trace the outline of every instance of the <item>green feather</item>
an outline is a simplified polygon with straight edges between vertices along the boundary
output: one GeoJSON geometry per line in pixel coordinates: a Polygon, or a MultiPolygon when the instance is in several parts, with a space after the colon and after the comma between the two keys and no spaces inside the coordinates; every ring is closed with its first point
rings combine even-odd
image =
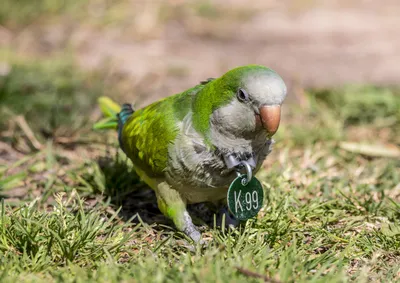
{"type": "Polygon", "coordinates": [[[121,107],[109,98],[107,97],[99,97],[98,102],[99,106],[105,118],[94,124],[93,129],[97,130],[104,129],[117,129],[118,125],[118,118],[117,114],[121,111],[121,107]]]}
{"type": "Polygon", "coordinates": [[[106,117],[116,117],[119,112],[121,111],[121,107],[116,103],[109,98],[102,96],[104,97],[100,97],[98,100],[99,105],[103,113],[106,117]]]}
{"type": "Polygon", "coordinates": [[[122,140],[125,153],[132,159],[133,163],[144,171],[148,176],[153,177],[162,175],[167,163],[168,153],[168,147],[176,138],[178,131],[177,123],[183,119],[190,109],[191,98],[190,93],[193,89],[183,93],[172,96],[154,103],[146,107],[136,111],[127,121],[122,130],[122,140]]]}
{"type": "Polygon", "coordinates": [[[116,122],[114,117],[106,117],[108,118],[104,118],[94,124],[93,127],[94,130],[113,129],[115,129],[117,126],[117,122],[116,122]]]}
{"type": "MultiPolygon", "coordinates": [[[[270,69],[263,66],[253,65],[234,69],[228,72],[223,76],[217,79],[210,79],[184,92],[168,97],[136,111],[128,118],[122,129],[121,139],[124,151],[137,167],[144,171],[150,177],[162,176],[167,165],[168,151],[168,146],[173,143],[178,133],[178,123],[182,121],[187,114],[192,111],[193,126],[204,138],[209,147],[210,117],[215,110],[229,103],[236,94],[237,89],[240,85],[242,77],[254,71],[270,69]]],[[[117,123],[117,114],[121,109],[107,97],[99,99],[100,106],[103,112],[109,119],[104,119],[94,126],[99,129],[104,128],[116,127],[117,123]]]]}
{"type": "Polygon", "coordinates": [[[237,89],[240,85],[242,77],[253,72],[261,70],[271,70],[263,66],[257,65],[248,65],[248,66],[236,68],[229,71],[225,75],[206,84],[202,90],[197,94],[193,102],[193,125],[196,130],[204,136],[206,143],[209,143],[210,117],[215,110],[227,104],[235,97],[237,89]]]}

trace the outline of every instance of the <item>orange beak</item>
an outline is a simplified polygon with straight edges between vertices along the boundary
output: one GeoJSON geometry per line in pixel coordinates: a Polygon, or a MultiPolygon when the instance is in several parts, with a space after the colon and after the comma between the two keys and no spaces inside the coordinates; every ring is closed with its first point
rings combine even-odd
{"type": "Polygon", "coordinates": [[[276,131],[277,131],[279,127],[280,121],[281,112],[280,105],[275,105],[273,106],[264,106],[260,107],[261,124],[267,131],[270,136],[274,135],[276,131]]]}

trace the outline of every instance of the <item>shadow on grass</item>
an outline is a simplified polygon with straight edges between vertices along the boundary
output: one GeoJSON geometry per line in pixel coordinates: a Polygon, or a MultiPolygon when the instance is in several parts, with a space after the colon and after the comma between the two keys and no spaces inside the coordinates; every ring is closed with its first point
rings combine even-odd
{"type": "MultiPolygon", "coordinates": [[[[149,224],[159,224],[174,227],[173,222],[162,214],[158,208],[155,192],[140,179],[130,164],[126,157],[122,157],[118,154],[116,157],[104,156],[97,159],[97,163],[105,178],[105,195],[110,198],[111,204],[118,208],[121,207],[120,215],[125,221],[138,214],[144,223],[149,224]]],[[[217,214],[217,219],[221,218],[220,213],[217,213],[220,208],[210,203],[199,203],[195,204],[189,204],[187,208],[195,224],[199,226],[205,226],[214,227],[214,215],[217,214]]],[[[139,221],[136,217],[134,221],[139,221]]]]}

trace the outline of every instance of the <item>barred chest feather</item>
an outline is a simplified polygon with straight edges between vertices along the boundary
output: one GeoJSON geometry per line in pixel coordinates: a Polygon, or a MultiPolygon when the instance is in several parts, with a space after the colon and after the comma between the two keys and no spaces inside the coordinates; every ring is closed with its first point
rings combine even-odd
{"type": "Polygon", "coordinates": [[[226,197],[227,190],[230,184],[236,177],[236,172],[232,169],[228,169],[224,161],[223,154],[247,155],[252,154],[257,161],[257,165],[253,172],[256,173],[271,150],[273,141],[265,136],[261,136],[256,139],[252,140],[239,139],[234,141],[230,140],[225,141],[228,144],[236,144],[235,149],[229,147],[225,148],[219,143],[220,147],[210,151],[205,144],[202,136],[193,129],[191,122],[191,115],[188,114],[180,125],[179,133],[174,143],[170,144],[168,152],[169,155],[167,167],[165,173],[168,183],[181,193],[184,198],[190,203],[195,203],[207,201],[217,201],[226,197]]]}

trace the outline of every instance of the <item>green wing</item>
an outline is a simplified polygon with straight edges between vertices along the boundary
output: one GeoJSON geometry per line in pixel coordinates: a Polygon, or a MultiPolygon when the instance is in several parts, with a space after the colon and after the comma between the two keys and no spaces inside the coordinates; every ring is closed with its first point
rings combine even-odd
{"type": "Polygon", "coordinates": [[[197,93],[204,85],[199,85],[184,92],[159,101],[137,111],[129,118],[123,128],[122,137],[124,151],[133,162],[137,166],[142,170],[150,177],[154,177],[161,176],[167,165],[168,153],[168,148],[169,144],[173,143],[179,131],[178,124],[184,118],[191,108],[193,94],[197,93]]]}

